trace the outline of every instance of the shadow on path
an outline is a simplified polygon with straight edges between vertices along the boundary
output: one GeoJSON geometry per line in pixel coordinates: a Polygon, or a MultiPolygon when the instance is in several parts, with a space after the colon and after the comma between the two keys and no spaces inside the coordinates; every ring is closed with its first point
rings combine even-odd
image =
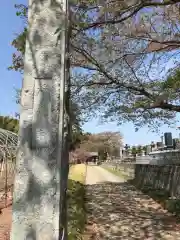
{"type": "Polygon", "coordinates": [[[176,223],[177,219],[165,210],[161,208],[161,206],[155,202],[148,196],[139,191],[133,186],[126,183],[117,183],[106,182],[87,186],[86,187],[86,207],[88,219],[87,222],[87,227],[84,239],[106,240],[121,239],[125,240],[136,239],[180,239],[180,224],[176,223]]]}

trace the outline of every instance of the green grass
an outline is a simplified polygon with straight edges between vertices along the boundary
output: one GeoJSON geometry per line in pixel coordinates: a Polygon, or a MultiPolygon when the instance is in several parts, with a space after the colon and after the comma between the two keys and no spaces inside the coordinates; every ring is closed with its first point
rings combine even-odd
{"type": "Polygon", "coordinates": [[[120,170],[116,170],[106,166],[102,166],[103,168],[117,176],[118,176],[125,179],[126,180],[132,179],[130,177],[125,174],[123,174],[120,170]]]}
{"type": "Polygon", "coordinates": [[[86,219],[85,208],[85,200],[84,202],[85,196],[85,188],[84,183],[85,185],[86,166],[83,164],[77,164],[79,165],[75,165],[70,168],[68,184],[68,189],[67,193],[68,199],[68,240],[76,240],[74,239],[80,240],[82,239],[82,235],[84,231],[86,219]]]}

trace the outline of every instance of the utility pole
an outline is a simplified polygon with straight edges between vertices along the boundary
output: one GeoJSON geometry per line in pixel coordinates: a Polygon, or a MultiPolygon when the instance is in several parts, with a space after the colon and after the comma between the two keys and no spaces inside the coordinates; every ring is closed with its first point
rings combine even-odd
{"type": "Polygon", "coordinates": [[[64,115],[65,105],[65,97],[68,90],[66,82],[69,70],[67,64],[67,33],[66,24],[68,9],[68,0],[29,0],[28,25],[28,30],[24,62],[24,77],[21,98],[21,109],[20,120],[19,141],[16,165],[16,169],[13,200],[13,211],[11,235],[11,240],[67,240],[66,227],[62,221],[62,215],[65,199],[66,181],[67,173],[63,172],[68,161],[67,144],[66,144],[68,132],[67,123],[67,113],[64,115]],[[57,42],[56,30],[60,25],[62,29],[60,41],[57,42]]]}

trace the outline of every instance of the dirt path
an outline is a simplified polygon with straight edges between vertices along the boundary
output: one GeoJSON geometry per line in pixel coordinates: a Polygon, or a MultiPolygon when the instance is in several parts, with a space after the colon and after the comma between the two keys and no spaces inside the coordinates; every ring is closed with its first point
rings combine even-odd
{"type": "MultiPolygon", "coordinates": [[[[11,219],[12,215],[12,199],[11,195],[12,195],[9,191],[7,201],[5,206],[5,200],[4,198],[0,198],[0,240],[9,240],[10,238],[11,219]]],[[[1,196],[1,191],[0,194],[1,196]]]]}
{"type": "Polygon", "coordinates": [[[130,185],[122,179],[117,177],[105,170],[95,166],[87,166],[87,177],[86,181],[87,185],[87,197],[86,202],[88,221],[87,228],[84,239],[104,240],[119,239],[127,240],[140,239],[155,240],[157,239],[180,240],[180,224],[176,223],[177,219],[163,209],[162,209],[160,205],[155,202],[149,197],[143,194],[134,187],[130,185]]]}
{"type": "Polygon", "coordinates": [[[124,179],[114,175],[115,174],[113,174],[98,166],[87,166],[87,167],[86,184],[88,185],[99,184],[97,183],[108,182],[122,182],[126,181],[124,179]]]}

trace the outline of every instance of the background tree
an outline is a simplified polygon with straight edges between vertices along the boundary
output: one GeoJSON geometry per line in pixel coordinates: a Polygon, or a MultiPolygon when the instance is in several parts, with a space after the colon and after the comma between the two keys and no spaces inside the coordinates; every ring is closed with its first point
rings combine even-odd
{"type": "MultiPolygon", "coordinates": [[[[70,44],[71,54],[71,77],[73,102],[79,103],[81,111],[89,117],[99,116],[103,120],[115,120],[120,124],[130,120],[135,124],[136,129],[147,124],[149,128],[158,127],[163,123],[169,124],[173,123],[177,112],[180,112],[178,82],[178,79],[175,85],[168,79],[175,75],[173,70],[167,74],[171,77],[166,78],[168,69],[164,67],[169,63],[174,64],[173,68],[178,69],[179,64],[178,60],[179,48],[178,30],[179,18],[179,5],[180,1],[151,1],[136,0],[128,2],[115,0],[106,2],[102,1],[70,1],[71,17],[71,40],[70,44]]],[[[26,25],[24,31],[18,35],[13,42],[13,46],[17,49],[17,53],[13,57],[13,69],[23,69],[23,50],[21,49],[27,32],[26,25]]],[[[18,10],[17,15],[23,18],[26,23],[27,13],[27,7],[22,5],[16,5],[18,10]]]]}
{"type": "Polygon", "coordinates": [[[131,154],[135,156],[136,156],[137,152],[137,150],[135,146],[133,146],[131,150],[131,154]]]}
{"type": "Polygon", "coordinates": [[[138,145],[137,148],[137,154],[142,154],[143,148],[141,145],[138,145]]]}
{"type": "MultiPolygon", "coordinates": [[[[178,13],[179,5],[179,1],[131,1],[129,4],[124,1],[114,1],[109,3],[111,6],[111,13],[107,6],[106,14],[102,13],[101,18],[97,20],[91,19],[91,24],[87,23],[86,30],[95,27],[101,31],[97,39],[90,40],[90,35],[86,36],[86,45],[82,44],[80,40],[74,47],[79,53],[79,58],[83,56],[91,72],[88,78],[86,72],[82,78],[81,84],[77,78],[77,85],[85,87],[86,85],[87,92],[81,90],[81,96],[85,101],[86,107],[93,106],[90,112],[93,112],[93,108],[99,111],[103,109],[101,116],[103,119],[116,120],[120,123],[127,121],[133,121],[138,128],[147,123],[149,127],[158,126],[163,123],[172,123],[177,112],[179,112],[179,99],[177,90],[171,86],[170,88],[164,87],[165,78],[165,64],[171,60],[174,54],[174,49],[176,49],[176,57],[178,53],[178,43],[174,28],[178,21],[173,21],[174,13],[178,13]],[[152,75],[158,75],[158,79],[152,75]],[[159,39],[167,39],[163,41],[159,39]],[[164,74],[161,74],[163,70],[164,74]]],[[[174,19],[180,18],[176,15],[174,19]]]]}
{"type": "Polygon", "coordinates": [[[108,153],[109,156],[114,156],[118,157],[119,156],[120,146],[122,146],[122,137],[120,133],[118,132],[102,132],[102,133],[86,135],[86,137],[82,141],[80,145],[80,148],[87,152],[98,152],[102,159],[103,158],[104,158],[105,153],[108,153]]]}
{"type": "Polygon", "coordinates": [[[19,122],[18,119],[15,119],[8,116],[0,116],[0,128],[10,131],[17,133],[18,131],[19,126],[19,122]]]}

